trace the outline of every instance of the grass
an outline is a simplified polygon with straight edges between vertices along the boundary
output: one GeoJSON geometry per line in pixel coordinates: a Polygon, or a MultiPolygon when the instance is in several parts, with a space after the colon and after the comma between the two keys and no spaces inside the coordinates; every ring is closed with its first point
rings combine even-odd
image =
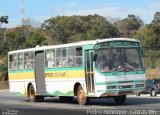
{"type": "Polygon", "coordinates": [[[154,79],[152,78],[160,79],[160,68],[157,68],[153,69],[146,69],[146,78],[149,79],[154,79]]]}

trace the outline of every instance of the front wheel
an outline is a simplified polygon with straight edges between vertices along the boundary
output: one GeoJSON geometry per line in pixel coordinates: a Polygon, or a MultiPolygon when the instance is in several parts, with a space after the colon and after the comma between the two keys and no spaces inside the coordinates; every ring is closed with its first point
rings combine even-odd
{"type": "Polygon", "coordinates": [[[87,101],[87,97],[85,96],[84,95],[84,91],[81,85],[80,85],[77,90],[77,100],[80,105],[85,105],[87,101]]]}
{"type": "Polygon", "coordinates": [[[126,99],[126,95],[121,95],[123,96],[115,96],[114,98],[114,102],[115,100],[116,104],[120,105],[124,104],[124,103],[126,99]]]}

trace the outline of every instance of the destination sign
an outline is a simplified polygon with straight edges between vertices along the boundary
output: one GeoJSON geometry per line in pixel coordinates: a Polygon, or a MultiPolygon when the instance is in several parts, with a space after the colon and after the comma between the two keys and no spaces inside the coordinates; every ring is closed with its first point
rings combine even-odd
{"type": "Polygon", "coordinates": [[[139,42],[125,41],[111,41],[109,42],[99,43],[95,45],[95,49],[106,48],[120,47],[139,47],[140,43],[139,45],[139,42]]]}

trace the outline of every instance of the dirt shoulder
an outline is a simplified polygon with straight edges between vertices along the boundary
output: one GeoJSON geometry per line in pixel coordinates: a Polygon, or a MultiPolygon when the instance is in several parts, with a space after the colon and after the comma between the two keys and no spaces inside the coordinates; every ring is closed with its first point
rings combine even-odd
{"type": "Polygon", "coordinates": [[[5,89],[9,89],[9,82],[7,81],[0,81],[0,90],[5,89]]]}

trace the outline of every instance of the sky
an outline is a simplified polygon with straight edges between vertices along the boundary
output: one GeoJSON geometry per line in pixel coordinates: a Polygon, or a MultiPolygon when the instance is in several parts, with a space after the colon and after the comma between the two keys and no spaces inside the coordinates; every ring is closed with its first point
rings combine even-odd
{"type": "MultiPolygon", "coordinates": [[[[126,18],[128,14],[133,14],[138,16],[143,20],[145,24],[151,23],[154,17],[154,15],[157,11],[160,12],[160,0],[24,0],[24,18],[29,19],[31,19],[37,22],[43,23],[43,21],[52,17],[61,16],[84,15],[82,16],[97,14],[101,16],[114,18],[121,19],[126,18]]],[[[7,25],[3,23],[3,27],[15,27],[20,25],[21,23],[21,16],[20,12],[21,12],[20,6],[21,0],[0,0],[0,16],[5,16],[5,15],[9,16],[9,22],[7,25]]]]}

